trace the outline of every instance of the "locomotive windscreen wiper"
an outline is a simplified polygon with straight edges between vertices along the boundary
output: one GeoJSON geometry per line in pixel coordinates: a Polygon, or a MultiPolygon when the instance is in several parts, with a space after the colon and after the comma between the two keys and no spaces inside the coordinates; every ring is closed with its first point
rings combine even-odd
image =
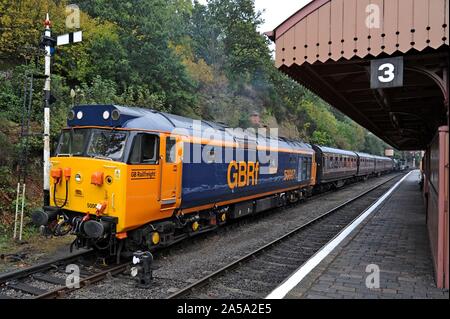
{"type": "Polygon", "coordinates": [[[95,159],[103,159],[113,161],[113,159],[109,157],[97,155],[92,157],[95,159]]]}

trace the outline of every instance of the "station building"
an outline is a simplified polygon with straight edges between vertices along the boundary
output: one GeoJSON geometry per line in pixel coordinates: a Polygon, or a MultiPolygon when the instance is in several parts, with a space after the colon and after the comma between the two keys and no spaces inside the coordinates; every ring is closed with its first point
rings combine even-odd
{"type": "Polygon", "coordinates": [[[436,287],[449,289],[449,177],[449,97],[448,86],[449,50],[449,0],[313,0],[273,30],[265,34],[276,44],[276,64],[277,68],[398,150],[425,150],[422,166],[424,206],[436,287]]]}

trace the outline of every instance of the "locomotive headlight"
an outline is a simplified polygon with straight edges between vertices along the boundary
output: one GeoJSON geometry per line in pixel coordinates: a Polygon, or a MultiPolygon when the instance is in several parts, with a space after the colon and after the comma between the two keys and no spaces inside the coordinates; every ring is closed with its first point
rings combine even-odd
{"type": "Polygon", "coordinates": [[[103,119],[105,120],[109,119],[110,115],[109,111],[104,111],[103,114],[103,119]]]}
{"type": "Polygon", "coordinates": [[[69,110],[68,116],[68,120],[70,120],[70,121],[74,119],[75,117],[75,113],[72,109],[70,112],[69,110]]]}
{"type": "Polygon", "coordinates": [[[77,173],[75,176],[75,181],[79,183],[82,181],[82,178],[80,173],[77,173]]]}
{"type": "Polygon", "coordinates": [[[120,112],[119,111],[115,109],[116,110],[113,110],[111,114],[111,118],[114,120],[118,120],[120,116],[120,112]]]}
{"type": "Polygon", "coordinates": [[[78,111],[76,115],[77,119],[81,120],[83,117],[83,112],[82,111],[78,111]]]}

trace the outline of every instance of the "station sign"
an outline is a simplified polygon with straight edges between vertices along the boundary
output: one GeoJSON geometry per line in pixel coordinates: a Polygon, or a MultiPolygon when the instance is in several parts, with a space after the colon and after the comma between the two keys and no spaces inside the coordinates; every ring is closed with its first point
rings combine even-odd
{"type": "Polygon", "coordinates": [[[388,88],[399,87],[403,86],[404,61],[402,56],[398,57],[373,60],[371,62],[370,74],[371,80],[371,89],[388,88]]]}

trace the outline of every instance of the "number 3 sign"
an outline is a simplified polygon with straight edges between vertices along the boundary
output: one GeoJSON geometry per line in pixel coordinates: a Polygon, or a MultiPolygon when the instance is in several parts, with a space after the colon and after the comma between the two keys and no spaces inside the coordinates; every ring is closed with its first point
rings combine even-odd
{"type": "Polygon", "coordinates": [[[375,60],[371,60],[371,89],[385,88],[398,87],[403,86],[403,57],[394,57],[396,58],[391,58],[375,60]]]}

